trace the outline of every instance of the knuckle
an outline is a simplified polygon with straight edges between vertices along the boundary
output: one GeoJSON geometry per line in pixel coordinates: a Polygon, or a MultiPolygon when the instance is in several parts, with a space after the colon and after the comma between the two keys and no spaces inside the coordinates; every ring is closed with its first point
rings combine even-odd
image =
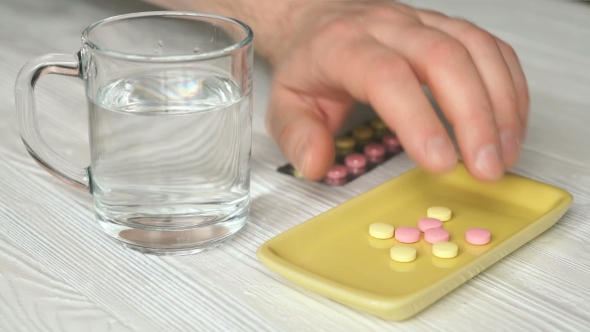
{"type": "Polygon", "coordinates": [[[428,58],[432,63],[439,64],[444,64],[448,63],[452,61],[468,61],[470,57],[469,53],[465,46],[458,41],[450,38],[446,39],[441,39],[432,43],[428,52],[428,58]]]}
{"type": "Polygon", "coordinates": [[[506,119],[505,122],[510,123],[518,121],[518,109],[519,107],[517,93],[516,89],[511,86],[513,85],[505,85],[503,89],[496,94],[493,95],[491,100],[495,113],[502,115],[502,118],[506,119]]]}
{"type": "Polygon", "coordinates": [[[511,91],[504,96],[503,101],[505,106],[504,106],[508,113],[512,114],[514,117],[515,122],[517,118],[518,104],[518,100],[516,92],[513,88],[511,91]]]}
{"type": "Polygon", "coordinates": [[[517,61],[518,57],[516,52],[513,47],[503,42],[499,43],[498,44],[504,54],[505,57],[508,57],[507,61],[508,60],[517,61]]]}
{"type": "Polygon", "coordinates": [[[451,18],[447,15],[441,12],[433,10],[421,8],[420,11],[431,16],[432,16],[436,17],[440,19],[448,19],[451,18]]]}
{"type": "Polygon", "coordinates": [[[457,128],[457,130],[470,130],[470,128],[495,128],[496,126],[494,116],[492,112],[491,106],[484,103],[482,103],[475,106],[471,107],[467,110],[463,112],[455,113],[448,113],[448,120],[452,126],[457,128]]]}
{"type": "Polygon", "coordinates": [[[500,120],[496,119],[496,123],[498,130],[499,133],[510,131],[517,133],[520,131],[521,123],[520,125],[520,120],[518,116],[519,115],[515,113],[507,117],[500,120]]]}
{"type": "Polygon", "coordinates": [[[464,38],[466,44],[473,45],[473,47],[479,47],[492,45],[495,46],[496,44],[496,38],[491,34],[469,23],[470,26],[463,32],[464,38]]]}
{"type": "Polygon", "coordinates": [[[492,110],[488,105],[481,107],[476,110],[468,112],[461,121],[467,124],[471,124],[476,127],[478,126],[485,125],[494,126],[494,122],[492,114],[492,110]]]}

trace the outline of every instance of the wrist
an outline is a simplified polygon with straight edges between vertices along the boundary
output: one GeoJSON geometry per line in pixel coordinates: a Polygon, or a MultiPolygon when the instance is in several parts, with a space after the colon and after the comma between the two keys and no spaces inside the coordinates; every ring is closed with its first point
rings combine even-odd
{"type": "Polygon", "coordinates": [[[277,60],[277,54],[282,53],[277,51],[286,47],[281,45],[285,39],[290,39],[289,33],[294,29],[290,27],[290,19],[289,8],[293,6],[289,4],[289,0],[285,1],[267,0],[217,0],[213,1],[209,0],[142,0],[160,7],[172,10],[198,12],[219,15],[233,18],[243,22],[249,26],[254,32],[255,51],[260,54],[266,57],[274,64],[277,60]]]}
{"type": "MultiPolygon", "coordinates": [[[[305,22],[314,22],[313,16],[317,17],[318,13],[313,8],[320,8],[324,0],[192,0],[144,0],[144,1],[163,8],[174,10],[200,12],[230,17],[246,23],[254,32],[255,51],[265,57],[274,65],[287,53],[289,48],[297,37],[303,35],[305,29],[310,27],[305,22]]],[[[346,1],[364,1],[362,0],[342,0],[346,1]]]]}

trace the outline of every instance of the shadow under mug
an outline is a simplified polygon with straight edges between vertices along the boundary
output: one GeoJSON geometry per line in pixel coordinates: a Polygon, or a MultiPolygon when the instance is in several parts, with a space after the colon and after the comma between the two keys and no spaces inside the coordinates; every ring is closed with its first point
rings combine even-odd
{"type": "Polygon", "coordinates": [[[210,249],[222,243],[243,227],[250,211],[250,169],[252,110],[253,33],[247,25],[234,19],[218,16],[184,12],[148,12],[115,16],[90,25],[82,34],[82,49],[74,54],[50,54],[31,60],[20,71],[14,88],[20,133],[27,150],[39,165],[58,178],[93,195],[97,221],[106,233],[126,246],[146,253],[159,254],[188,254],[210,249]],[[89,137],[91,161],[87,168],[76,167],[63,159],[44,142],[38,130],[33,87],[38,79],[48,73],[78,77],[84,82],[89,114],[89,137]]]}

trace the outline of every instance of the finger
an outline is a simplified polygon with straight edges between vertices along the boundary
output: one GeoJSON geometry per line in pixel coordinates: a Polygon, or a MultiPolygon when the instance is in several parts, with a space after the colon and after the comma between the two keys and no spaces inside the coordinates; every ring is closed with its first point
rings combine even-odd
{"type": "Polygon", "coordinates": [[[522,127],[519,112],[515,84],[507,63],[493,35],[464,20],[454,19],[442,14],[430,11],[418,11],[418,15],[424,24],[440,30],[452,36],[461,42],[467,49],[481,77],[490,99],[497,128],[500,138],[502,157],[507,168],[513,166],[518,160],[520,154],[521,144],[520,140],[522,127]]]}
{"type": "Polygon", "coordinates": [[[287,88],[275,84],[271,96],[270,106],[267,115],[267,129],[271,136],[277,143],[289,161],[302,173],[304,178],[315,181],[320,180],[325,174],[333,163],[335,154],[334,147],[333,132],[329,127],[324,117],[319,110],[308,103],[297,93],[287,88]]]}
{"type": "Polygon", "coordinates": [[[530,98],[528,86],[524,72],[517,55],[513,48],[503,41],[497,38],[496,39],[497,43],[505,59],[514,82],[516,91],[520,121],[522,127],[520,140],[522,145],[524,143],[526,136],[526,131],[528,120],[530,104],[530,98]]]}
{"type": "Polygon", "coordinates": [[[376,36],[385,37],[383,41],[406,58],[422,82],[426,83],[449,121],[453,126],[462,157],[470,173],[482,180],[497,180],[504,174],[504,163],[501,157],[500,144],[492,107],[488,94],[482,79],[468,51],[461,42],[438,30],[415,24],[407,26],[402,26],[392,29],[390,25],[377,23],[373,30],[376,36]],[[382,29],[388,29],[388,33],[382,29]]]}
{"type": "Polygon", "coordinates": [[[406,60],[399,55],[395,55],[374,64],[369,71],[369,76],[366,84],[368,97],[372,105],[386,124],[395,131],[407,154],[424,168],[434,172],[446,172],[455,168],[457,161],[457,155],[452,142],[445,129],[425,95],[418,80],[406,60]]]}
{"type": "MultiPolygon", "coordinates": [[[[384,121],[396,131],[407,153],[416,161],[426,168],[433,171],[448,171],[456,166],[457,156],[451,141],[420,86],[418,81],[406,60],[371,38],[350,39],[342,38],[343,43],[318,43],[299,56],[291,58],[296,62],[289,65],[280,77],[288,78],[291,85],[300,80],[319,86],[314,90],[322,92],[333,91],[344,91],[359,101],[371,104],[384,121]]],[[[280,136],[281,128],[270,128],[280,136]]],[[[331,40],[339,40],[329,34],[331,40]]]]}

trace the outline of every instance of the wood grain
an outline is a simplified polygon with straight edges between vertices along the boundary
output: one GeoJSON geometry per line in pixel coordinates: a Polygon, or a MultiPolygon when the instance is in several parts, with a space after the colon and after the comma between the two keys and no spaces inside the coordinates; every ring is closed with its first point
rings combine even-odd
{"type": "MultiPolygon", "coordinates": [[[[523,156],[514,172],[567,189],[576,197],[572,208],[554,227],[408,321],[393,324],[336,303],[294,285],[264,268],[257,260],[254,252],[263,241],[416,166],[406,155],[397,156],[363,178],[343,188],[328,188],[319,184],[301,182],[274,171],[286,161],[264,130],[264,117],[271,75],[267,64],[258,58],[255,65],[255,110],[252,167],[252,214],[249,223],[235,239],[212,252],[186,257],[152,257],[124,249],[106,237],[94,222],[92,197],[61,184],[39,168],[27,154],[19,138],[14,114],[13,87],[17,71],[27,60],[48,52],[75,52],[79,47],[79,34],[89,23],[116,14],[156,9],[140,2],[108,0],[3,0],[0,9],[0,207],[0,331],[194,331],[217,330],[240,331],[419,331],[423,330],[484,331],[508,330],[581,331],[590,327],[590,219],[590,133],[590,43],[590,6],[575,2],[544,0],[445,0],[406,0],[413,5],[432,8],[473,21],[515,46],[529,79],[532,99],[530,126],[523,156]]],[[[40,81],[37,90],[41,129],[49,144],[67,159],[83,167],[88,161],[86,108],[81,81],[50,76],[40,81]]]]}
{"type": "Polygon", "coordinates": [[[0,329],[9,331],[132,331],[131,322],[123,323],[108,312],[61,280],[57,275],[53,274],[40,264],[11,244],[11,239],[1,234],[0,239],[0,260],[3,266],[0,272],[0,318],[1,316],[0,329]]]}

